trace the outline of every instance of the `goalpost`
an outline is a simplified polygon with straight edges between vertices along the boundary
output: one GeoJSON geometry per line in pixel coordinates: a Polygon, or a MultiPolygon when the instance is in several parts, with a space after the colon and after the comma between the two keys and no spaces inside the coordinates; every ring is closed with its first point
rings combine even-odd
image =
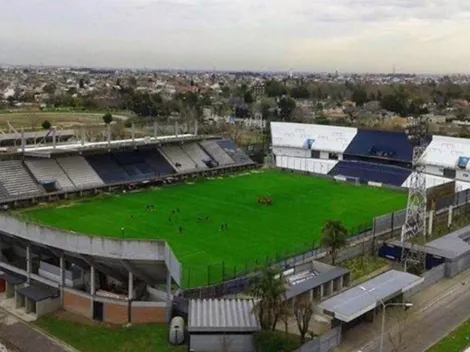
{"type": "Polygon", "coordinates": [[[360,185],[360,178],[358,177],[349,176],[341,175],[337,175],[333,177],[338,181],[340,181],[350,183],[356,185],[360,185]]]}

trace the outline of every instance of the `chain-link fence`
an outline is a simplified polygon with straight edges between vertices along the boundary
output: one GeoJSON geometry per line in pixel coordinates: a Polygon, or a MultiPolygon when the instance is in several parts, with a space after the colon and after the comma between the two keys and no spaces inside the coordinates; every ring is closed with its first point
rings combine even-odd
{"type": "MultiPolygon", "coordinates": [[[[282,270],[292,268],[308,259],[317,258],[326,251],[321,248],[319,241],[304,244],[285,252],[280,252],[255,259],[236,266],[228,265],[224,262],[207,265],[184,265],[183,270],[183,283],[187,293],[191,296],[209,297],[242,292],[249,286],[251,278],[259,268],[277,265],[282,270]]],[[[375,244],[376,240],[392,238],[400,233],[406,219],[406,209],[397,211],[374,218],[373,221],[351,229],[351,235],[348,241],[348,247],[354,247],[358,244],[367,241],[375,244]]],[[[459,207],[470,202],[470,190],[465,190],[455,194],[455,196],[445,197],[436,201],[436,212],[446,209],[451,205],[459,207]]]]}

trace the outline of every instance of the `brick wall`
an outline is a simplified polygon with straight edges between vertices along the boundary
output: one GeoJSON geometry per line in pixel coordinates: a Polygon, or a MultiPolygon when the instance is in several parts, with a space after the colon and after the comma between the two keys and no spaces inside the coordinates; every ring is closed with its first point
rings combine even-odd
{"type": "Polygon", "coordinates": [[[92,302],[91,298],[81,296],[64,290],[63,294],[64,296],[64,302],[63,306],[64,310],[70,311],[70,312],[84,316],[91,319],[93,315],[92,310],[92,302]]]}
{"type": "Polygon", "coordinates": [[[165,323],[166,319],[165,308],[163,307],[131,307],[131,322],[139,324],[139,323],[143,324],[148,323],[165,323]]]}
{"type": "Polygon", "coordinates": [[[128,323],[128,305],[124,304],[104,303],[103,306],[103,321],[113,324],[124,324],[128,323]]]}

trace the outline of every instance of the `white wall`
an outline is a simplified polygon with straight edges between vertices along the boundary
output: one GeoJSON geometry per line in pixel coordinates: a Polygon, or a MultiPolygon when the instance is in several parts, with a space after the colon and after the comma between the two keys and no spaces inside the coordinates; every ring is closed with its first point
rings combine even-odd
{"type": "Polygon", "coordinates": [[[218,334],[210,335],[199,335],[191,334],[190,339],[190,349],[196,352],[254,352],[253,338],[251,334],[229,335],[218,334]]]}
{"type": "Polygon", "coordinates": [[[320,152],[320,159],[329,159],[329,152],[320,152]]]}
{"type": "Polygon", "coordinates": [[[279,156],[281,157],[276,157],[276,166],[279,167],[284,168],[301,171],[305,171],[324,175],[328,174],[331,170],[338,162],[334,160],[327,160],[307,158],[298,158],[283,156],[279,156]]]}
{"type": "Polygon", "coordinates": [[[272,152],[277,156],[287,156],[298,157],[307,158],[311,157],[311,150],[309,149],[296,148],[280,147],[273,146],[272,152]]]}
{"type": "Polygon", "coordinates": [[[430,165],[426,165],[425,168],[425,172],[429,174],[441,176],[443,176],[444,172],[444,167],[440,166],[430,165]]]}
{"type": "Polygon", "coordinates": [[[286,146],[298,148],[303,148],[307,139],[314,139],[312,149],[322,151],[328,151],[341,153],[345,150],[357,133],[357,129],[349,127],[330,126],[310,124],[271,122],[272,146],[286,146]]]}

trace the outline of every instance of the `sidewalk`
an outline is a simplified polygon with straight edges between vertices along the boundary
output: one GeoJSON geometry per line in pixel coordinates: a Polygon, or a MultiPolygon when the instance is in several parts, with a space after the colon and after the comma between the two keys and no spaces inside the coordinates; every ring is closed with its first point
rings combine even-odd
{"type": "Polygon", "coordinates": [[[53,338],[47,335],[32,325],[24,322],[9,312],[3,309],[0,309],[0,318],[3,324],[1,331],[2,339],[11,344],[22,352],[77,352],[77,351],[65,345],[60,341],[53,338]]]}

